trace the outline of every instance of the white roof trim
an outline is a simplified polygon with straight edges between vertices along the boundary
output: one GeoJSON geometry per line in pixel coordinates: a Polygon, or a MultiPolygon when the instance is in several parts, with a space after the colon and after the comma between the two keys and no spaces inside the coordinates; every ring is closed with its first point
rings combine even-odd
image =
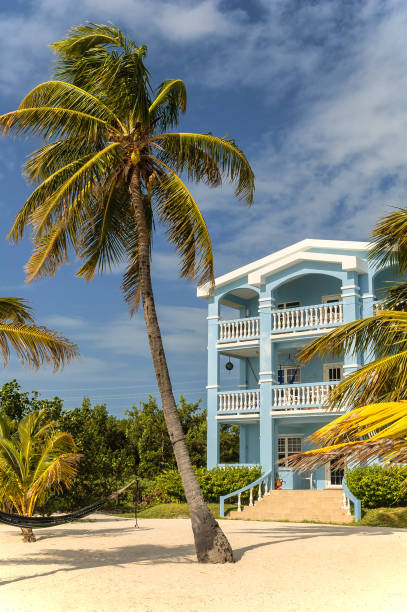
{"type": "Polygon", "coordinates": [[[342,269],[348,271],[355,271],[361,273],[367,273],[368,269],[365,261],[356,256],[321,253],[300,252],[296,253],[253,272],[248,275],[248,284],[258,287],[264,283],[266,277],[276,272],[293,266],[293,265],[302,261],[312,261],[321,262],[338,263],[342,265],[342,269]]]}
{"type": "MultiPolygon", "coordinates": [[[[293,261],[300,261],[305,259],[290,256],[298,255],[304,256],[304,251],[308,251],[312,249],[327,249],[347,251],[367,251],[369,247],[369,243],[365,242],[306,239],[292,245],[221,276],[215,279],[215,287],[220,287],[245,276],[251,276],[255,272],[263,268],[271,269],[271,273],[280,268],[276,264],[281,261],[284,267],[291,265],[293,261]],[[288,258],[291,260],[290,264],[284,263],[288,258]]],[[[358,257],[342,255],[335,255],[327,253],[308,253],[318,257],[317,261],[330,261],[330,257],[336,257],[336,262],[348,266],[357,265],[357,267],[361,271],[365,272],[367,269],[364,262],[358,257]],[[346,263],[342,261],[345,258],[358,260],[358,264],[355,261],[346,263]]],[[[209,297],[210,293],[210,283],[197,287],[197,297],[209,297]]],[[[342,268],[350,270],[357,268],[348,267],[342,268]]],[[[260,275],[264,277],[262,269],[260,275]]]]}

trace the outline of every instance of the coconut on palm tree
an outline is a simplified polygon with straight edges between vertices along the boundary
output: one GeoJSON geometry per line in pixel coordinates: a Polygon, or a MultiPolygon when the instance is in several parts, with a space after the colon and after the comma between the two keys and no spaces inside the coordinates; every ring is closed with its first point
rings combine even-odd
{"type": "MultiPolygon", "coordinates": [[[[343,380],[331,392],[327,401],[327,409],[348,410],[345,414],[316,431],[309,439],[319,447],[307,452],[291,457],[288,463],[294,469],[311,470],[321,466],[329,459],[334,469],[378,459],[386,463],[406,463],[407,459],[407,282],[390,283],[375,315],[342,325],[307,345],[298,356],[305,362],[317,355],[322,357],[328,353],[337,358],[344,352],[370,354],[370,360],[343,380]]],[[[402,275],[407,271],[407,210],[401,209],[387,215],[378,222],[374,230],[369,257],[376,262],[378,269],[396,265],[402,275]]]]}
{"type": "Polygon", "coordinates": [[[231,547],[204,501],[191,464],[175,402],[156,312],[150,272],[152,234],[157,223],[164,224],[169,242],[175,247],[181,260],[181,276],[203,283],[213,283],[213,259],[210,238],[203,216],[184,180],[201,181],[211,186],[219,186],[224,179],[236,183],[236,195],[250,204],[253,198],[254,178],[248,161],[233,140],[202,134],[175,131],[181,113],[186,110],[186,88],[180,79],[166,80],[153,91],[145,64],[146,46],[138,47],[114,26],[87,24],[73,28],[66,38],[52,45],[58,59],[55,79],[38,85],[22,101],[19,108],[0,117],[0,127],[3,133],[32,134],[43,138],[45,144],[32,154],[25,165],[25,174],[28,179],[39,184],[16,217],[10,236],[13,242],[19,241],[28,225],[32,226],[34,251],[26,267],[28,281],[54,274],[72,250],[82,263],[77,275],[87,280],[113,266],[126,263],[122,286],[124,297],[133,314],[141,299],[154,367],[166,422],[189,506],[198,560],[202,562],[225,562],[234,560],[231,547]]]}
{"type": "MultiPolygon", "coordinates": [[[[47,421],[45,410],[38,410],[28,415],[18,423],[9,419],[6,415],[0,415],[0,501],[19,515],[32,516],[37,505],[45,501],[51,492],[57,493],[62,491],[64,487],[69,488],[72,484],[77,471],[77,464],[81,456],[76,452],[76,446],[71,435],[57,430],[54,423],[47,421]]],[[[27,542],[35,542],[35,537],[31,528],[23,528],[23,539],[27,542]]]]}

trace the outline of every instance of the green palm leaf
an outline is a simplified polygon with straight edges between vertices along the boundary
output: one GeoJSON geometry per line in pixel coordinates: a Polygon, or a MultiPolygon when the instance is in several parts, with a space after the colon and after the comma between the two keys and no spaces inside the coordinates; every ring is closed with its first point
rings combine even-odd
{"type": "Polygon", "coordinates": [[[157,142],[164,147],[166,160],[171,160],[176,172],[191,171],[193,174],[202,163],[201,150],[205,152],[219,168],[222,175],[232,182],[237,182],[235,194],[238,198],[245,199],[247,203],[252,204],[254,192],[254,175],[243,152],[235,145],[234,141],[213,136],[209,134],[175,133],[166,133],[151,137],[151,142],[157,142]]]}

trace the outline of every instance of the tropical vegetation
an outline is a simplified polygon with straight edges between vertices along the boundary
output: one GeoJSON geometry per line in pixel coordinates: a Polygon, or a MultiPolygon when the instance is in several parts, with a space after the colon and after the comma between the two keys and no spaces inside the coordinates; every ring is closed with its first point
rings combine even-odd
{"type": "MultiPolygon", "coordinates": [[[[72,437],[68,433],[57,430],[54,422],[47,420],[45,410],[37,410],[26,416],[18,423],[12,420],[4,414],[0,415],[0,498],[6,506],[14,512],[27,516],[32,516],[37,506],[43,504],[52,492],[60,494],[64,488],[69,489],[72,485],[75,477],[80,456],[76,451],[76,446],[72,437]]],[[[23,528],[24,541],[31,542],[36,540],[31,528],[23,528]]]]}
{"type": "Polygon", "coordinates": [[[224,562],[234,560],[231,547],[203,499],[189,456],[173,393],[156,312],[150,272],[153,233],[158,222],[165,227],[168,239],[178,252],[181,262],[181,275],[199,283],[213,283],[213,259],[210,238],[203,216],[184,180],[201,181],[213,187],[218,186],[225,179],[236,183],[236,196],[250,204],[253,198],[254,178],[248,161],[232,139],[174,131],[187,104],[186,89],[181,79],[166,80],[153,91],[150,74],[145,66],[146,46],[137,46],[115,26],[89,24],[73,27],[66,38],[51,45],[57,55],[56,78],[39,85],[26,95],[17,109],[0,117],[1,132],[41,137],[45,143],[26,161],[24,172],[27,179],[38,185],[17,215],[9,236],[12,242],[20,241],[27,226],[31,226],[34,244],[33,253],[26,267],[28,281],[55,274],[60,265],[68,260],[72,250],[82,263],[77,275],[86,281],[120,263],[126,266],[122,286],[124,298],[133,314],[141,300],[164,415],[190,509],[198,561],[203,562],[224,562]]]}
{"type": "Polygon", "coordinates": [[[346,470],[346,482],[351,491],[357,498],[361,500],[363,510],[380,508],[385,507],[407,506],[407,496],[406,477],[405,470],[400,466],[390,466],[386,467],[376,464],[375,465],[359,466],[351,470],[346,470]]]}
{"type": "MultiPolygon", "coordinates": [[[[46,412],[47,418],[55,423],[58,430],[70,434],[75,441],[81,458],[73,486],[62,495],[52,494],[44,501],[37,505],[37,511],[43,514],[49,514],[56,511],[68,512],[90,504],[106,497],[136,477],[139,479],[138,503],[140,507],[147,508],[176,498],[178,504],[186,499],[178,472],[162,409],[158,407],[154,398],[130,408],[122,418],[109,414],[104,404],[91,405],[89,398],[84,398],[81,406],[73,409],[64,409],[61,398],[40,399],[37,393],[28,393],[22,390],[17,381],[13,380],[0,387],[0,414],[17,421],[34,412],[42,409],[46,412]],[[179,494],[174,495],[174,480],[179,494]],[[171,474],[167,480],[163,474],[171,474]]],[[[248,477],[241,486],[249,483],[253,472],[246,470],[240,472],[234,468],[206,471],[206,442],[207,430],[206,411],[201,409],[199,402],[189,403],[181,396],[178,409],[188,449],[199,481],[201,471],[205,475],[203,490],[205,501],[217,500],[217,495],[234,490],[237,478],[248,477]]],[[[237,463],[239,459],[239,430],[235,425],[221,427],[222,463],[237,463]]],[[[134,507],[135,488],[127,490],[121,497],[119,506],[111,502],[106,506],[108,510],[123,512],[134,507]]]]}
{"type": "MultiPolygon", "coordinates": [[[[291,467],[301,470],[312,470],[326,463],[328,456],[333,467],[339,468],[380,459],[384,464],[407,463],[407,283],[394,281],[386,290],[373,316],[342,325],[306,346],[300,355],[301,360],[306,361],[317,355],[322,357],[329,352],[334,358],[346,353],[353,354],[364,353],[369,356],[364,365],[349,375],[336,386],[328,398],[328,409],[345,409],[352,405],[351,410],[315,432],[309,439],[318,447],[313,450],[290,458],[289,463],[291,467]]],[[[401,209],[388,214],[378,222],[373,232],[370,256],[379,270],[388,266],[396,266],[399,274],[403,275],[407,270],[407,209],[401,209]]]]}

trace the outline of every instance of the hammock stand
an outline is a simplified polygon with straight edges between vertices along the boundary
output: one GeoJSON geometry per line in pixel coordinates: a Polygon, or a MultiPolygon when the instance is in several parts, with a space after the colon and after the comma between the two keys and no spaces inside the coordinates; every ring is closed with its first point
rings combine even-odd
{"type": "Polygon", "coordinates": [[[133,480],[120,490],[114,492],[108,497],[71,513],[57,516],[43,517],[36,517],[6,513],[0,510],[0,522],[23,529],[29,528],[34,529],[50,527],[56,526],[78,520],[85,517],[101,508],[109,501],[115,499],[117,500],[119,495],[137,481],[133,480]]]}

